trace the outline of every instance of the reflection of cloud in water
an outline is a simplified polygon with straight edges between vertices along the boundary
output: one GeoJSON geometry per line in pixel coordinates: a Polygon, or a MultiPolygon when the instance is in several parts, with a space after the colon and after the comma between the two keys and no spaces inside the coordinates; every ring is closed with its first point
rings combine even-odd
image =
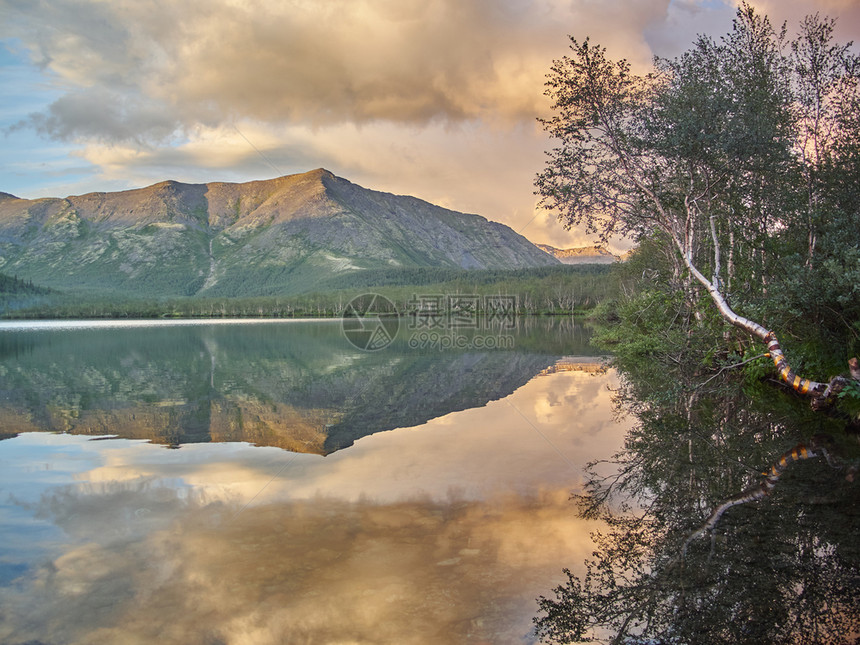
{"type": "Polygon", "coordinates": [[[584,372],[567,372],[554,375],[554,387],[547,390],[545,396],[535,398],[534,413],[538,421],[542,424],[561,427],[566,434],[573,435],[586,434],[591,435],[607,430],[606,424],[611,421],[610,397],[606,387],[612,380],[604,374],[591,374],[584,372]]]}
{"type": "Polygon", "coordinates": [[[122,445],[107,449],[105,465],[82,476],[88,479],[110,480],[143,477],[181,477],[186,483],[230,499],[256,501],[303,498],[319,495],[352,500],[362,498],[382,502],[419,496],[445,500],[453,489],[470,500],[500,491],[529,491],[577,484],[581,466],[620,447],[625,426],[615,423],[607,385],[614,383],[612,374],[562,372],[534,379],[503,400],[490,402],[486,406],[449,414],[417,427],[366,437],[347,450],[324,457],[288,453],[275,449],[209,445],[186,446],[167,455],[160,447],[142,451],[122,445]]]}
{"type": "MultiPolygon", "coordinates": [[[[72,443],[81,456],[74,486],[48,488],[37,505],[39,516],[61,528],[72,546],[45,545],[49,562],[35,563],[13,585],[0,589],[0,642],[127,643],[350,643],[527,643],[536,599],[561,581],[561,567],[580,564],[591,549],[587,524],[576,517],[568,496],[578,486],[582,464],[616,451],[626,428],[613,422],[608,388],[613,376],[566,372],[537,377],[505,399],[443,417],[418,427],[366,437],[347,450],[323,457],[234,444],[200,444],[171,451],[151,444],[39,435],[32,450],[46,443],[72,443]]],[[[31,436],[24,436],[8,445],[23,445],[31,436]]]]}
{"type": "Polygon", "coordinates": [[[171,496],[169,490],[128,483],[104,487],[99,495],[64,493],[46,498],[44,508],[81,544],[38,570],[32,580],[1,592],[5,615],[0,642],[57,641],[77,643],[113,642],[228,643],[525,643],[535,606],[534,598],[559,581],[560,566],[581,561],[590,547],[585,523],[574,516],[565,491],[534,496],[500,498],[483,503],[416,501],[383,505],[323,498],[262,505],[235,515],[239,506],[171,496]]]}

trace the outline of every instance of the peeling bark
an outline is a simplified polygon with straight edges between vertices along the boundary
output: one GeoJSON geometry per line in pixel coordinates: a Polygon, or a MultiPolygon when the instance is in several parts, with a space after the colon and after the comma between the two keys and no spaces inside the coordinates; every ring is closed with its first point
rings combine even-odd
{"type": "MultiPolygon", "coordinates": [[[[775,333],[759,324],[736,313],[730,306],[719,288],[719,277],[716,271],[713,281],[705,277],[692,261],[692,254],[687,238],[682,242],[677,235],[673,235],[673,239],[689,272],[707,291],[714,302],[720,314],[726,321],[760,339],[767,344],[769,355],[773,361],[780,378],[799,393],[811,396],[813,408],[820,409],[849,383],[844,376],[836,376],[827,383],[819,382],[799,376],[790,367],[780,346],[775,333]]],[[[849,368],[853,379],[860,382],[860,367],[855,357],[849,361],[849,368]]],[[[720,250],[712,220],[711,224],[714,241],[715,267],[719,267],[720,250]]]]}

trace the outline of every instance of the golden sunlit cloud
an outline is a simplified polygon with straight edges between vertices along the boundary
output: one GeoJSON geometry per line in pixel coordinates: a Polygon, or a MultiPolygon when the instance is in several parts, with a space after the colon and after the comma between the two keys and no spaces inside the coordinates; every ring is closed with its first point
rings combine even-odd
{"type": "MultiPolygon", "coordinates": [[[[638,72],[647,70],[653,55],[677,56],[701,33],[717,37],[729,31],[737,2],[726,0],[269,0],[191,0],[179,3],[133,0],[57,0],[27,3],[0,0],[0,36],[26,52],[56,95],[40,109],[20,114],[18,126],[77,147],[77,155],[97,170],[77,192],[110,186],[137,187],[170,178],[182,181],[243,181],[324,168],[367,187],[416,196],[457,210],[478,213],[524,232],[532,240],[562,247],[590,243],[580,231],[567,232],[549,217],[534,221],[533,177],[543,166],[543,151],[551,145],[534,120],[549,111],[542,85],[552,62],[568,53],[569,35],[606,46],[611,57],[627,57],[638,72]]],[[[778,2],[754,2],[777,25],[788,18],[790,31],[803,14],[818,11],[840,17],[837,33],[844,39],[858,38],[860,11],[853,0],[778,2]]]]}

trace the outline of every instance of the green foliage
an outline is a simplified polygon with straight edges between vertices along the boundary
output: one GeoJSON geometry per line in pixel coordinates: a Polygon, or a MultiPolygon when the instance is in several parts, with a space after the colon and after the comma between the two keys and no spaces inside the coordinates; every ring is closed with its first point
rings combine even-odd
{"type": "Polygon", "coordinates": [[[329,289],[304,293],[268,291],[262,278],[256,289],[250,284],[247,289],[251,296],[243,297],[136,298],[77,291],[53,295],[36,305],[5,312],[6,317],[27,318],[216,317],[277,317],[340,316],[345,306],[352,298],[367,292],[379,293],[394,302],[400,313],[408,312],[416,295],[466,295],[485,296],[506,295],[515,296],[519,313],[565,315],[587,311],[615,294],[616,283],[609,281],[610,267],[606,265],[563,265],[528,269],[506,270],[464,270],[425,268],[404,270],[358,271],[325,283],[329,289]]]}
{"type": "Polygon", "coordinates": [[[860,384],[856,381],[849,381],[848,385],[840,391],[838,396],[841,398],[850,398],[860,400],[860,384]]]}
{"type": "Polygon", "coordinates": [[[694,299],[706,294],[692,292],[681,267],[693,266],[747,317],[756,306],[765,317],[792,305],[790,292],[825,291],[822,305],[836,317],[845,305],[856,313],[858,210],[857,172],[860,167],[860,63],[846,46],[832,45],[832,22],[817,16],[806,19],[791,48],[786,46],[786,36],[745,2],[739,9],[733,30],[719,41],[702,36],[679,59],[657,60],[652,75],[634,77],[625,61],[611,62],[603,48],[573,40],[572,55],[554,63],[546,86],[556,114],[543,125],[559,145],[549,152],[545,170],[537,176],[536,185],[544,206],[555,213],[565,225],[583,225],[607,238],[620,234],[640,239],[658,239],[673,254],[671,278],[694,299]],[[762,304],[765,285],[784,300],[769,308],[762,304]],[[778,292],[778,283],[785,273],[794,279],[778,292]]]}
{"type": "Polygon", "coordinates": [[[612,351],[622,382],[615,401],[638,421],[613,463],[618,471],[606,476],[607,464],[593,470],[580,504],[581,516],[605,522],[582,576],[570,574],[553,599],[541,598],[537,634],[551,642],[567,643],[609,633],[615,642],[849,643],[860,628],[857,594],[849,591],[860,570],[860,554],[853,546],[860,516],[853,476],[859,461],[857,438],[860,390],[855,382],[840,393],[837,408],[813,412],[807,400],[778,380],[761,338],[726,322],[705,286],[712,287],[734,312],[775,331],[793,371],[822,382],[845,370],[847,359],[860,350],[860,60],[845,46],[832,44],[832,20],[808,17],[793,45],[745,2],[741,4],[732,32],[718,42],[703,36],[679,59],[658,62],[649,77],[633,78],[626,63],[612,63],[601,48],[573,41],[573,56],[554,63],[547,89],[557,115],[543,124],[560,143],[535,183],[545,203],[567,224],[585,224],[609,237],[619,231],[639,239],[639,249],[610,275],[617,296],[591,312],[600,325],[594,340],[612,351]],[[704,538],[682,547],[717,505],[756,484],[762,472],[788,449],[823,433],[830,437],[835,467],[821,461],[799,467],[762,503],[730,509],[709,545],[704,538]]]}
{"type": "Polygon", "coordinates": [[[838,394],[841,405],[841,409],[856,421],[860,421],[860,384],[856,381],[850,380],[846,386],[838,394]]]}
{"type": "Polygon", "coordinates": [[[34,306],[49,300],[53,293],[51,289],[34,284],[32,279],[26,281],[14,276],[10,276],[0,273],[0,314],[15,310],[34,306]]]}
{"type": "Polygon", "coordinates": [[[32,279],[24,281],[16,276],[10,276],[0,273],[0,295],[45,295],[51,292],[51,290],[34,284],[32,279]]]}
{"type": "Polygon", "coordinates": [[[616,324],[603,327],[596,338],[597,342],[608,348],[620,349],[626,355],[644,357],[662,356],[671,353],[672,349],[684,346],[683,329],[666,320],[667,312],[679,312],[683,306],[683,298],[678,295],[654,289],[645,289],[617,303],[615,310],[618,320],[616,324]]]}
{"type": "Polygon", "coordinates": [[[556,112],[543,126],[561,144],[550,152],[547,166],[535,182],[544,204],[567,225],[584,225],[608,237],[621,233],[639,239],[641,249],[612,274],[621,300],[594,313],[618,326],[597,336],[617,353],[665,354],[719,369],[733,358],[762,352],[763,347],[719,322],[710,294],[699,284],[707,280],[735,313],[776,332],[793,369],[821,382],[844,370],[847,358],[860,352],[860,191],[856,181],[860,165],[860,60],[846,45],[833,44],[833,21],[817,16],[806,18],[794,42],[746,3],[741,4],[732,31],[720,40],[700,36],[689,50],[674,60],[656,60],[653,74],[635,78],[625,61],[611,62],[605,50],[588,42],[572,41],[572,55],[554,63],[547,85],[556,112]]]}

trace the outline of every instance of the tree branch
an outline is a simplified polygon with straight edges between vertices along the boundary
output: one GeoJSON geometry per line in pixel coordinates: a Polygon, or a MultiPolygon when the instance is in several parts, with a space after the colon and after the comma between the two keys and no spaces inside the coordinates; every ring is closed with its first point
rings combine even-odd
{"type": "Polygon", "coordinates": [[[713,284],[717,287],[718,291],[722,292],[720,275],[721,271],[721,259],[720,246],[717,234],[715,222],[715,215],[710,215],[709,219],[710,223],[710,228],[714,246],[714,255],[713,284]]]}
{"type": "Polygon", "coordinates": [[[826,400],[838,393],[849,383],[843,376],[836,376],[827,383],[818,382],[798,376],[788,364],[774,332],[734,312],[718,288],[699,271],[692,261],[690,250],[673,233],[673,239],[687,268],[696,279],[708,292],[722,317],[731,324],[738,327],[759,338],[767,344],[768,351],[781,379],[801,394],[813,396],[813,406],[817,409],[823,406],[826,400]]]}

